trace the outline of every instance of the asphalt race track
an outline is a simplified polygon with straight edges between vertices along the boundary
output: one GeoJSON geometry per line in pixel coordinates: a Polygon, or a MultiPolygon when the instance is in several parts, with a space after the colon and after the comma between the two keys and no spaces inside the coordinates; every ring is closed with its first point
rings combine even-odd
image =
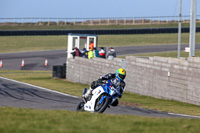
{"type": "MultiPolygon", "coordinates": [[[[0,61],[1,59],[3,63],[3,67],[0,68],[1,71],[1,69],[12,70],[52,70],[52,66],[57,65],[64,65],[62,64],[66,62],[66,59],[67,55],[66,50],[54,50],[50,51],[42,51],[28,52],[14,53],[0,54],[0,61]],[[45,59],[49,60],[48,61],[48,66],[45,66],[45,59]],[[21,67],[22,61],[23,58],[24,60],[24,67],[21,67]]],[[[145,53],[158,52],[177,51],[177,45],[154,45],[152,46],[130,46],[118,47],[114,47],[118,56],[123,55],[127,55],[145,53]]],[[[188,44],[184,44],[186,45],[181,45],[181,50],[184,50],[185,47],[188,47],[188,44]]],[[[196,49],[200,49],[200,44],[196,44],[196,49]]]]}
{"type": "MultiPolygon", "coordinates": [[[[76,97],[66,94],[54,91],[49,90],[44,88],[35,86],[28,84],[0,77],[0,106],[7,107],[31,108],[38,109],[59,110],[64,110],[75,111],[78,104],[81,100],[81,98],[76,97]]],[[[190,116],[174,114],[170,114],[165,112],[160,112],[146,109],[136,108],[138,107],[122,106],[116,106],[118,107],[113,107],[107,108],[107,110],[103,113],[112,114],[121,114],[136,115],[141,116],[162,117],[176,117],[195,118],[200,118],[200,117],[196,116],[190,116]]]]}

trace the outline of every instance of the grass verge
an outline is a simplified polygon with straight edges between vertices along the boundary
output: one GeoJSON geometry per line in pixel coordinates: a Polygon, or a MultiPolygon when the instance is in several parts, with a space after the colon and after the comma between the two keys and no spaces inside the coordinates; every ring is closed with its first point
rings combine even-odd
{"type": "Polygon", "coordinates": [[[39,133],[37,132],[46,133],[86,133],[84,132],[91,133],[113,132],[120,133],[161,133],[159,132],[166,133],[195,133],[199,132],[200,128],[200,121],[196,119],[166,118],[159,118],[145,117],[125,115],[119,115],[97,114],[93,114],[85,112],[73,112],[58,110],[42,110],[26,109],[22,109],[6,107],[1,107],[0,110],[0,120],[1,118],[0,131],[2,133],[39,133]]]}
{"type": "MultiPolygon", "coordinates": [[[[41,71],[18,71],[3,70],[0,72],[0,76],[6,77],[9,78],[28,83],[39,86],[58,91],[81,97],[82,92],[83,88],[87,87],[88,89],[89,85],[86,85],[75,83],[70,82],[64,79],[60,80],[61,79],[53,79],[52,76],[51,72],[41,71]]],[[[123,96],[120,100],[120,104],[133,106],[161,111],[168,112],[185,114],[192,115],[200,115],[200,106],[179,102],[166,100],[153,98],[154,97],[143,96],[136,94],[125,92],[123,96]]]]}
{"type": "MultiPolygon", "coordinates": [[[[177,55],[177,51],[175,52],[164,52],[150,53],[140,54],[128,55],[130,56],[145,57],[151,57],[155,56],[166,57],[170,57],[177,58],[178,54],[177,55]]],[[[189,55],[189,53],[184,51],[181,51],[180,53],[180,57],[183,58],[187,58],[189,55]]],[[[200,55],[200,50],[196,51],[195,52],[196,57],[199,57],[200,55]]],[[[118,58],[124,58],[125,60],[126,56],[118,56],[118,58]]]]}
{"type": "MultiPolygon", "coordinates": [[[[1,50],[0,48],[0,53],[15,52],[31,51],[46,50],[67,49],[67,47],[68,37],[66,36],[0,36],[0,40],[1,44],[0,43],[1,50]]],[[[98,47],[105,47],[124,46],[135,46],[152,45],[173,44],[177,44],[177,42],[178,34],[145,34],[141,35],[99,35],[98,38],[98,47]]],[[[182,33],[182,43],[187,44],[189,43],[189,35],[188,33],[184,33],[183,35],[182,33]]],[[[197,37],[195,41],[200,42],[200,38],[197,37]]],[[[195,35],[200,36],[200,32],[195,35]]]]}

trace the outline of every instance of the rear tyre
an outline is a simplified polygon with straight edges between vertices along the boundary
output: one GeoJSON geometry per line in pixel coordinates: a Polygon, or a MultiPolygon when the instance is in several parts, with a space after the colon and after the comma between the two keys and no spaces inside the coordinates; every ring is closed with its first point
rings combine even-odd
{"type": "Polygon", "coordinates": [[[102,97],[103,96],[105,95],[102,95],[97,99],[95,107],[95,112],[102,113],[105,111],[108,106],[109,102],[110,104],[110,99],[107,97],[106,96],[101,104],[99,103],[102,97]]]}
{"type": "Polygon", "coordinates": [[[76,111],[84,111],[84,102],[82,100],[78,105],[76,109],[76,111]]]}

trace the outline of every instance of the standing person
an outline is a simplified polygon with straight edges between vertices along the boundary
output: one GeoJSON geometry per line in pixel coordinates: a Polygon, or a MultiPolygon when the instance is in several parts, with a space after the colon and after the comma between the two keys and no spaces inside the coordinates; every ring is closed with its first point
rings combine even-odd
{"type": "Polygon", "coordinates": [[[88,59],[92,59],[94,57],[94,53],[93,50],[89,49],[88,54],[88,59]]]}
{"type": "Polygon", "coordinates": [[[91,41],[89,47],[93,52],[94,46],[94,45],[93,41],[91,41]]]}
{"type": "Polygon", "coordinates": [[[94,57],[100,57],[99,52],[95,46],[93,53],[94,51],[94,57]]]}
{"type": "Polygon", "coordinates": [[[99,54],[101,58],[105,58],[105,51],[103,47],[101,47],[101,51],[100,49],[99,54]]]}
{"type": "Polygon", "coordinates": [[[106,56],[106,58],[110,60],[114,60],[114,57],[116,57],[116,53],[114,49],[111,47],[106,56]]]}

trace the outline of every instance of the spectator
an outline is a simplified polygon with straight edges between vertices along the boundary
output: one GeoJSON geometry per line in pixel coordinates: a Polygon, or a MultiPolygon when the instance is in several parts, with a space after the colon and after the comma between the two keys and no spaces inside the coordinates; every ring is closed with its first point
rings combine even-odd
{"type": "Polygon", "coordinates": [[[94,57],[100,57],[99,52],[95,46],[93,53],[94,51],[94,57]]]}
{"type": "Polygon", "coordinates": [[[105,58],[105,51],[103,47],[101,47],[101,51],[100,49],[99,54],[101,58],[105,58]]]}
{"type": "Polygon", "coordinates": [[[87,52],[86,48],[83,48],[82,56],[83,55],[82,57],[87,58],[88,58],[88,50],[87,52]]]}
{"type": "Polygon", "coordinates": [[[107,54],[106,58],[110,60],[114,60],[114,57],[116,57],[116,53],[114,49],[111,47],[107,54]]]}
{"type": "Polygon", "coordinates": [[[74,52],[71,53],[73,57],[73,59],[76,55],[76,51],[74,47],[72,50],[74,52]]]}
{"type": "Polygon", "coordinates": [[[89,47],[93,52],[94,46],[94,45],[93,41],[91,41],[89,47]]]}
{"type": "Polygon", "coordinates": [[[92,59],[94,56],[94,52],[90,49],[89,48],[88,55],[88,59],[92,59]]]}
{"type": "Polygon", "coordinates": [[[80,50],[76,47],[74,49],[73,47],[73,52],[71,54],[73,55],[73,59],[75,56],[81,56],[81,54],[80,50]]]}
{"type": "Polygon", "coordinates": [[[81,56],[81,54],[80,50],[76,47],[75,49],[76,55],[77,56],[81,56]]]}

